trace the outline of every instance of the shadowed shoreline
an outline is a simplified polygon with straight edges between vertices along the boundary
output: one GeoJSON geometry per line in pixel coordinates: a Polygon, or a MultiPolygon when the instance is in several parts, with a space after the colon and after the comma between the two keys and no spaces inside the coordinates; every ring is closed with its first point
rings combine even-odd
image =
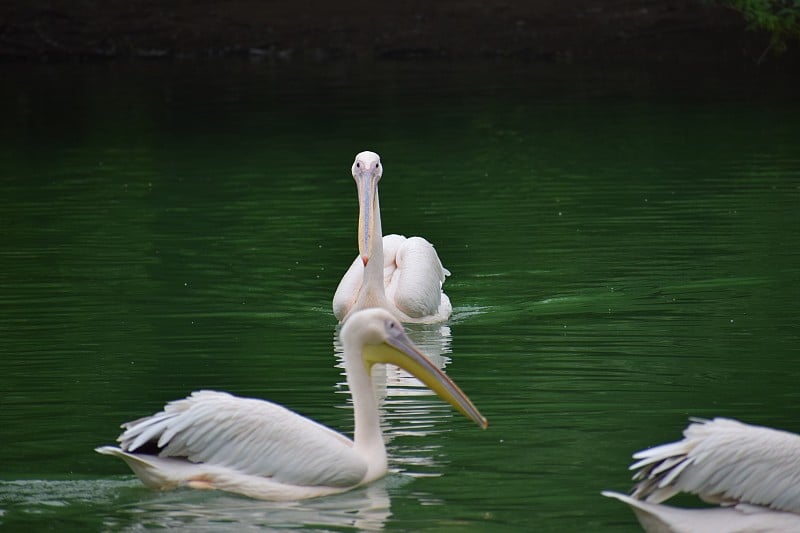
{"type": "MultiPolygon", "coordinates": [[[[616,0],[600,4],[583,0],[566,3],[550,1],[511,2],[447,1],[432,3],[415,1],[394,5],[352,0],[332,3],[319,0],[298,3],[233,0],[226,2],[160,2],[153,0],[120,0],[100,1],[36,0],[32,2],[5,2],[0,5],[0,61],[141,58],[197,59],[234,56],[280,61],[398,60],[461,60],[499,58],[541,63],[612,64],[660,63],[754,65],[769,46],[769,36],[762,32],[748,30],[741,16],[729,9],[693,0],[670,2],[616,0]]],[[[789,66],[798,64],[797,46],[790,46],[788,54],[768,58],[768,63],[789,66]]]]}

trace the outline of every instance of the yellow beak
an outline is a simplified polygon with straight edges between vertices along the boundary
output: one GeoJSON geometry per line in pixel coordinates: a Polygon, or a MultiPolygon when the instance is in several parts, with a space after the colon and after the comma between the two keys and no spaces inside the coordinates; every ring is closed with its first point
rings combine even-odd
{"type": "Polygon", "coordinates": [[[484,429],[488,428],[488,422],[458,386],[423,354],[417,349],[405,333],[387,339],[384,343],[377,345],[368,345],[364,347],[363,356],[368,369],[375,363],[392,364],[404,369],[412,374],[440,397],[449,403],[465,416],[471,419],[484,429]]]}

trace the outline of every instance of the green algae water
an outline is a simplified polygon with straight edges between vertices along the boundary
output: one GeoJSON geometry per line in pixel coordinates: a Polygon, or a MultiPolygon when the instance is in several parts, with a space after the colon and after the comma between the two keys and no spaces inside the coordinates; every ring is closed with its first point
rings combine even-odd
{"type": "Polygon", "coordinates": [[[630,510],[599,495],[602,489],[628,490],[631,452],[678,438],[689,416],[725,416],[799,432],[800,320],[800,104],[778,85],[711,82],[684,86],[655,76],[487,64],[457,66],[396,64],[309,67],[232,62],[5,66],[0,95],[0,433],[0,530],[123,531],[164,528],[198,531],[289,530],[314,531],[639,531],[630,510]],[[223,493],[182,490],[160,493],[144,488],[122,462],[93,453],[94,447],[115,442],[120,423],[157,411],[165,402],[207,387],[272,400],[346,433],[352,430],[352,416],[336,355],[336,322],[329,306],[338,281],[356,254],[357,201],[349,168],[356,153],[369,148],[382,156],[381,202],[384,232],[425,236],[453,275],[444,284],[455,310],[447,324],[409,327],[412,336],[454,378],[491,422],[483,432],[440,401],[388,371],[383,403],[391,473],[378,483],[338,496],[294,503],[263,502],[223,493]]]}

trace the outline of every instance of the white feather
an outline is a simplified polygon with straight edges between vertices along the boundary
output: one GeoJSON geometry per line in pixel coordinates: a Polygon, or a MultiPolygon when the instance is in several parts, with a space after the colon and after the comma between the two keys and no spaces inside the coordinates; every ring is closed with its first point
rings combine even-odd
{"type": "MultiPolygon", "coordinates": [[[[396,314],[405,322],[420,322],[431,323],[446,320],[452,312],[452,306],[448,297],[442,290],[443,283],[450,272],[444,268],[432,244],[422,237],[406,237],[401,235],[391,234],[383,236],[384,256],[384,287],[386,298],[401,312],[396,314]]],[[[353,262],[339,283],[333,299],[334,314],[341,322],[353,308],[364,278],[364,264],[358,256],[353,262]]]]}
{"type": "Polygon", "coordinates": [[[350,440],[315,422],[290,411],[279,405],[258,399],[239,398],[223,392],[209,391],[197,391],[187,398],[169,403],[162,412],[129,427],[118,439],[123,450],[134,451],[146,441],[157,439],[163,445],[162,436],[169,434],[170,438],[159,456],[185,457],[193,463],[204,463],[227,467],[246,475],[268,477],[287,484],[343,486],[354,485],[362,478],[367,469],[364,461],[354,453],[350,440]],[[336,472],[320,468],[320,463],[336,463],[340,467],[336,472]]]}
{"type": "Polygon", "coordinates": [[[637,487],[634,496],[656,503],[664,500],[650,497],[653,487],[673,487],[678,491],[694,493],[709,501],[742,502],[793,512],[800,513],[800,436],[780,430],[744,424],[731,419],[717,418],[710,421],[696,421],[686,428],[683,440],[637,453],[634,457],[643,459],[633,466],[641,469],[636,477],[643,480],[637,487]]]}
{"type": "Polygon", "coordinates": [[[638,452],[632,457],[639,460],[630,467],[636,471],[634,478],[637,482],[630,497],[614,493],[603,493],[627,503],[634,509],[642,524],[649,531],[693,532],[698,531],[750,531],[769,532],[800,531],[800,435],[769,428],[745,424],[732,419],[716,418],[712,420],[695,420],[684,431],[684,439],[638,452]],[[680,492],[694,493],[707,502],[722,504],[729,507],[697,510],[678,509],[659,504],[680,492]]]}

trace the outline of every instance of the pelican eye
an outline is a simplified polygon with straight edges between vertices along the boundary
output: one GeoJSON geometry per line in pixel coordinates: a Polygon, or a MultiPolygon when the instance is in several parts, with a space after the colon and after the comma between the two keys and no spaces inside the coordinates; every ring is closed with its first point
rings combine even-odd
{"type": "Polygon", "coordinates": [[[359,168],[360,168],[360,162],[356,162],[356,167],[359,168]]]}
{"type": "Polygon", "coordinates": [[[376,169],[380,167],[380,163],[376,163],[375,167],[376,169]]]}

